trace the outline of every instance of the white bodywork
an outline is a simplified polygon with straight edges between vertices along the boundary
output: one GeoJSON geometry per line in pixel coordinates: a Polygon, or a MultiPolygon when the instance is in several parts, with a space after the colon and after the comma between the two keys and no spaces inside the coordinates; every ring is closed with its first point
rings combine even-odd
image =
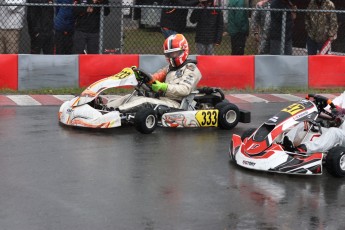
{"type": "Polygon", "coordinates": [[[59,114],[59,118],[60,122],[66,125],[75,126],[87,127],[92,128],[110,128],[117,127],[121,126],[121,120],[120,115],[118,111],[114,111],[103,114],[99,111],[86,104],[76,107],[70,106],[72,105],[71,101],[67,101],[60,107],[59,114]]]}
{"type": "Polygon", "coordinates": [[[121,126],[121,119],[119,111],[100,111],[90,106],[88,103],[95,99],[101,92],[107,89],[116,87],[121,86],[136,86],[138,83],[135,77],[134,71],[130,68],[124,68],[121,72],[117,74],[100,80],[92,84],[86,89],[78,96],[69,101],[64,102],[59,110],[59,121],[65,125],[74,126],[86,127],[91,128],[110,128],[117,127],[121,126]]]}

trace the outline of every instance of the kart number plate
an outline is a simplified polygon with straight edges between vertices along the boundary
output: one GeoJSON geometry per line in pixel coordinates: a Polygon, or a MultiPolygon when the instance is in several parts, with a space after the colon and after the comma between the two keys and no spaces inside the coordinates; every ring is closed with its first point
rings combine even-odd
{"type": "Polygon", "coordinates": [[[123,79],[131,75],[132,73],[133,75],[133,70],[130,68],[126,68],[124,69],[120,72],[112,76],[111,77],[111,78],[118,79],[123,79]]]}
{"type": "Polygon", "coordinates": [[[201,110],[197,112],[195,116],[197,120],[200,125],[200,126],[205,127],[218,126],[218,110],[201,110]]]}
{"type": "Polygon", "coordinates": [[[305,108],[302,104],[296,103],[293,104],[287,107],[282,110],[284,112],[286,112],[292,115],[293,115],[305,109],[305,108]]]}

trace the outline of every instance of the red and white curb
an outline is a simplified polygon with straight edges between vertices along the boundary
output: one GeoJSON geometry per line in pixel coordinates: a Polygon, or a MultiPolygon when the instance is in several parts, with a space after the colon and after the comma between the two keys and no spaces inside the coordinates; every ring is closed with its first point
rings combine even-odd
{"type": "MultiPolygon", "coordinates": [[[[64,102],[70,100],[75,97],[72,95],[0,95],[0,106],[31,106],[54,105],[60,105],[64,102]]],[[[229,101],[235,104],[240,103],[261,103],[284,102],[290,102],[297,101],[305,97],[308,94],[257,94],[229,94],[225,96],[229,101]]],[[[333,99],[340,94],[320,94],[322,95],[331,99],[333,99]]]]}

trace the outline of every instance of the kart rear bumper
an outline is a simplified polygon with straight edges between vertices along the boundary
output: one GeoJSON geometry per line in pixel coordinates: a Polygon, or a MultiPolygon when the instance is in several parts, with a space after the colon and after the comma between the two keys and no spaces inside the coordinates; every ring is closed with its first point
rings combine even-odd
{"type": "Polygon", "coordinates": [[[244,123],[250,123],[251,121],[251,112],[246,110],[240,109],[240,117],[239,122],[244,123]]]}

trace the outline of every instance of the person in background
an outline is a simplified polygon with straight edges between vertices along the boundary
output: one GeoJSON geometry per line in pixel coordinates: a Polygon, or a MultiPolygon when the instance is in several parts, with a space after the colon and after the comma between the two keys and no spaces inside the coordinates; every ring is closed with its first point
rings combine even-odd
{"type": "MultiPolygon", "coordinates": [[[[24,26],[25,8],[24,6],[1,6],[0,9],[0,54],[17,54],[19,51],[19,46],[20,32],[24,26]]],[[[0,0],[0,4],[23,4],[27,2],[24,0],[0,0]]]]}
{"type": "MultiPolygon", "coordinates": [[[[74,25],[75,21],[73,13],[73,7],[69,6],[57,6],[55,9],[54,27],[55,33],[54,42],[55,40],[55,53],[58,54],[72,54],[73,52],[73,45],[74,25]]],[[[57,5],[58,4],[73,4],[73,0],[56,0],[57,5]]]]}
{"type": "MultiPolygon", "coordinates": [[[[327,40],[334,41],[337,37],[337,32],[338,28],[337,17],[336,13],[332,12],[307,12],[305,19],[305,27],[308,35],[307,40],[307,47],[308,55],[313,55],[317,54],[317,52],[321,50],[327,40]]],[[[335,10],[334,4],[329,0],[311,0],[308,6],[307,10],[335,10]]]]}
{"type": "MultiPolygon", "coordinates": [[[[54,33],[53,29],[54,13],[54,8],[51,6],[29,6],[27,12],[27,16],[28,30],[30,37],[31,41],[30,52],[32,54],[39,54],[43,51],[43,54],[54,54],[54,33]]],[[[30,3],[47,4],[51,4],[54,2],[51,0],[29,0],[26,2],[30,3]]]]}
{"type": "MultiPolygon", "coordinates": [[[[270,54],[275,55],[281,55],[279,54],[288,55],[292,55],[292,32],[294,21],[296,17],[296,13],[291,11],[287,11],[286,15],[285,34],[284,47],[281,47],[282,41],[282,27],[283,11],[271,11],[271,15],[270,38],[270,54]]],[[[286,9],[290,10],[292,9],[296,9],[296,5],[295,7],[290,0],[271,0],[271,9],[286,9]]]]}
{"type": "MultiPolygon", "coordinates": [[[[228,17],[228,28],[229,34],[231,38],[231,50],[232,50],[231,54],[234,55],[244,55],[245,47],[247,38],[249,34],[249,18],[248,11],[246,10],[229,10],[228,17]]],[[[229,7],[249,7],[249,3],[248,0],[229,0],[229,7]]]]}
{"type": "MultiPolygon", "coordinates": [[[[170,36],[171,35],[179,33],[183,33],[186,27],[187,17],[188,13],[188,9],[174,8],[163,8],[161,12],[160,24],[161,28],[162,35],[166,38],[170,36]]],[[[163,0],[162,5],[163,6],[197,6],[199,2],[199,0],[163,0]]]]}
{"type": "Polygon", "coordinates": [[[206,0],[200,2],[198,6],[202,7],[202,9],[194,9],[190,17],[190,23],[197,23],[196,28],[196,33],[195,37],[196,47],[197,54],[202,55],[214,55],[214,45],[220,45],[222,40],[222,35],[224,27],[224,20],[222,11],[208,8],[215,5],[213,0],[206,0]]]}
{"type": "MultiPolygon", "coordinates": [[[[83,5],[89,4],[93,4],[108,5],[108,0],[76,0],[76,5],[80,7],[73,7],[73,11],[75,18],[75,28],[73,41],[74,51],[75,54],[99,54],[100,19],[100,15],[101,7],[84,7],[83,5]]],[[[110,11],[109,7],[104,7],[104,16],[109,15],[110,11]]]]}
{"type": "Polygon", "coordinates": [[[255,10],[252,15],[251,19],[251,31],[253,35],[255,40],[258,44],[258,54],[269,54],[270,42],[269,44],[270,38],[269,34],[270,30],[271,12],[269,11],[270,7],[270,1],[272,0],[262,0],[256,4],[256,8],[261,10],[255,10]],[[263,9],[267,9],[267,11],[265,10],[263,9]]]}

